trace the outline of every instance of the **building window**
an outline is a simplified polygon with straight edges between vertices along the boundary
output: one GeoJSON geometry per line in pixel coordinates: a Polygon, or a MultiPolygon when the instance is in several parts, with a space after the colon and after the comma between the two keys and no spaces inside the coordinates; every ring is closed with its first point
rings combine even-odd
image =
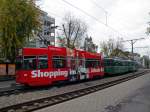
{"type": "Polygon", "coordinates": [[[51,33],[48,31],[47,34],[48,35],[51,33]]]}
{"type": "Polygon", "coordinates": [[[47,20],[47,26],[50,26],[51,25],[49,20],[48,22],[47,20]]]}
{"type": "Polygon", "coordinates": [[[51,24],[51,27],[54,27],[55,25],[56,24],[51,24]]]}
{"type": "Polygon", "coordinates": [[[44,22],[44,26],[46,26],[47,22],[45,20],[44,22]]]}
{"type": "Polygon", "coordinates": [[[51,33],[51,36],[55,36],[55,34],[53,33],[51,33]]]}
{"type": "Polygon", "coordinates": [[[45,30],[44,35],[47,35],[47,32],[45,30]]]}
{"type": "Polygon", "coordinates": [[[39,44],[42,45],[42,41],[39,41],[39,44]]]}

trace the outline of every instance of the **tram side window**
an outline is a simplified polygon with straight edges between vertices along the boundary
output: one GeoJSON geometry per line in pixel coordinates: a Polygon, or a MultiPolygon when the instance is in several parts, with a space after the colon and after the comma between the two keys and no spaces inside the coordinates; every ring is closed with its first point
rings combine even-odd
{"type": "Polygon", "coordinates": [[[94,68],[100,67],[100,61],[99,60],[91,59],[87,59],[86,62],[86,68],[91,68],[89,67],[94,68]]]}
{"type": "Polygon", "coordinates": [[[95,68],[100,67],[100,61],[99,60],[95,60],[94,62],[94,66],[95,68]]]}
{"type": "Polygon", "coordinates": [[[36,56],[25,56],[24,59],[24,69],[29,70],[36,69],[36,64],[37,66],[36,61],[36,56]]]}
{"type": "Polygon", "coordinates": [[[116,60],[117,61],[114,61],[115,66],[121,66],[121,65],[120,61],[116,60]]]}
{"type": "Polygon", "coordinates": [[[91,62],[88,60],[87,59],[85,64],[86,68],[90,68],[91,66],[91,62]]]}
{"type": "Polygon", "coordinates": [[[108,62],[105,58],[104,61],[104,66],[108,66],[108,62]]]}
{"type": "Polygon", "coordinates": [[[105,66],[105,62],[101,60],[100,62],[100,66],[103,66],[101,67],[105,66]]]}
{"type": "Polygon", "coordinates": [[[39,56],[38,59],[38,68],[40,69],[44,69],[48,68],[48,57],[46,56],[39,56]]]}
{"type": "Polygon", "coordinates": [[[71,62],[70,65],[71,63],[71,68],[74,69],[75,69],[76,63],[74,62],[76,61],[72,59],[70,62],[71,62]]]}
{"type": "Polygon", "coordinates": [[[104,66],[112,66],[114,64],[113,60],[105,59],[104,62],[104,66]]]}
{"type": "Polygon", "coordinates": [[[63,57],[53,57],[53,67],[56,68],[65,68],[66,66],[66,59],[63,57]]]}

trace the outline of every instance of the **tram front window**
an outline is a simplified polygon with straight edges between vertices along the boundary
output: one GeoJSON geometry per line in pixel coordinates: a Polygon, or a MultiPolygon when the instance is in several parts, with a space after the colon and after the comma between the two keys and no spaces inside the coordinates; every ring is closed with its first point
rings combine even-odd
{"type": "Polygon", "coordinates": [[[38,69],[47,69],[48,67],[48,57],[46,56],[39,56],[38,59],[38,69]]]}
{"type": "Polygon", "coordinates": [[[23,69],[28,70],[32,70],[36,69],[37,65],[36,58],[36,56],[25,56],[24,58],[23,65],[23,69]]]}
{"type": "Polygon", "coordinates": [[[22,57],[17,57],[16,60],[16,70],[18,70],[22,69],[23,65],[23,61],[22,57]]]}

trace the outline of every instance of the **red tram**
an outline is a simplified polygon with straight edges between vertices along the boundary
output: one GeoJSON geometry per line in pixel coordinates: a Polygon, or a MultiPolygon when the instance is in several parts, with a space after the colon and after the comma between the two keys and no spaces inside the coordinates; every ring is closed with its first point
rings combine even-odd
{"type": "Polygon", "coordinates": [[[22,84],[32,86],[37,86],[50,85],[54,83],[54,82],[65,81],[74,81],[87,79],[91,79],[95,77],[102,77],[104,74],[103,60],[101,55],[98,53],[92,53],[84,51],[73,49],[73,50],[66,48],[57,47],[51,46],[46,47],[48,48],[23,48],[20,56],[18,56],[16,60],[17,60],[16,82],[22,84]]]}

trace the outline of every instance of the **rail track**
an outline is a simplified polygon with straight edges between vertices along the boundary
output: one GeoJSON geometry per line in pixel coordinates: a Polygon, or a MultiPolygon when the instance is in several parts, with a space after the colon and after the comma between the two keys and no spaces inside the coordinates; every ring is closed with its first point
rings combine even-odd
{"type": "MultiPolygon", "coordinates": [[[[47,90],[53,88],[51,87],[55,87],[54,86],[59,88],[60,85],[58,84],[51,86],[47,86],[40,88],[42,87],[32,87],[34,88],[30,87],[29,87],[17,84],[13,84],[13,85],[10,86],[12,87],[1,88],[0,91],[0,97],[4,96],[17,95],[23,93],[31,92],[43,90],[47,90]]],[[[68,83],[72,85],[74,84],[78,84],[78,82],[74,83],[68,83]]],[[[66,84],[63,84],[64,87],[66,84]]]]}
{"type": "Polygon", "coordinates": [[[50,88],[50,87],[36,88],[27,87],[22,85],[17,85],[13,84],[11,87],[3,88],[0,89],[0,97],[5,96],[9,96],[13,94],[17,94],[29,92],[34,91],[46,89],[50,88]]]}
{"type": "Polygon", "coordinates": [[[0,97],[3,96],[8,96],[12,94],[18,93],[22,88],[23,91],[23,87],[18,87],[13,85],[13,86],[2,88],[0,90],[0,97]]]}
{"type": "MultiPolygon", "coordinates": [[[[31,92],[43,90],[47,90],[52,88],[53,87],[58,87],[59,89],[60,85],[62,86],[62,84],[56,84],[52,85],[52,86],[38,87],[32,87],[34,88],[30,87],[29,87],[17,84],[13,83],[15,84],[13,84],[9,87],[4,88],[0,88],[0,97],[13,95],[17,95],[22,93],[31,92]]],[[[73,85],[74,84],[78,84],[78,82],[74,83],[68,83],[70,84],[66,83],[68,84],[63,83],[63,86],[69,85],[69,84],[73,85]]],[[[126,75],[125,73],[124,75],[126,75]]],[[[109,78],[108,76],[107,78],[109,78]]]]}
{"type": "Polygon", "coordinates": [[[123,78],[119,79],[113,81],[98,85],[95,86],[82,89],[70,92],[58,95],[44,98],[40,99],[27,102],[23,103],[10,106],[6,107],[0,109],[0,112],[28,112],[36,110],[50,106],[55,105],[59,103],[61,103],[72,99],[86,95],[103,89],[116,85],[121,83],[135,78],[143,75],[149,72],[150,72],[149,70],[144,71],[139,73],[136,73],[128,77],[123,78]]]}

